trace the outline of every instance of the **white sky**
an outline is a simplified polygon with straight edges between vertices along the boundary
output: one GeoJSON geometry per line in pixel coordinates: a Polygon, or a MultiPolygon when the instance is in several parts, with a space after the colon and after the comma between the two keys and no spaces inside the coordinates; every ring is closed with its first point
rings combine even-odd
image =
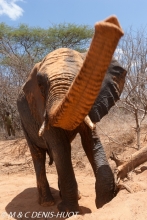
{"type": "Polygon", "coordinates": [[[22,16],[24,11],[23,10],[20,6],[17,5],[17,2],[22,0],[0,0],[0,15],[6,15],[13,20],[15,20],[19,18],[21,16],[22,16]]]}

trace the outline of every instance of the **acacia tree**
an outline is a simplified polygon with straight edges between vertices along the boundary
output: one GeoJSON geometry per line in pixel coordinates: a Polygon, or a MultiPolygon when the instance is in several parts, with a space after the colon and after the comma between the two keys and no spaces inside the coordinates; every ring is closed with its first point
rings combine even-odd
{"type": "Polygon", "coordinates": [[[8,26],[4,23],[0,23],[0,117],[2,118],[5,111],[9,111],[14,119],[19,128],[19,117],[17,112],[16,101],[18,93],[20,87],[25,81],[28,75],[35,63],[41,61],[44,56],[50,52],[58,48],[62,47],[66,47],[77,50],[81,51],[85,51],[89,45],[93,33],[93,29],[90,27],[85,25],[65,24],[54,25],[46,29],[35,27],[32,28],[27,25],[23,24],[16,28],[8,26]]]}
{"type": "Polygon", "coordinates": [[[147,37],[146,29],[141,29],[135,32],[134,32],[131,27],[130,29],[125,35],[123,39],[122,39],[116,52],[116,55],[126,69],[128,73],[127,74],[126,81],[123,94],[122,96],[123,104],[123,108],[124,108],[131,113],[134,117],[135,122],[135,126],[134,128],[136,132],[137,138],[137,145],[138,151],[140,148],[140,139],[141,125],[147,114],[147,40],[146,35],[147,37]]]}
{"type": "Polygon", "coordinates": [[[44,41],[44,43],[51,51],[61,47],[64,48],[69,48],[77,50],[81,52],[85,52],[85,50],[89,47],[90,43],[93,33],[93,28],[92,28],[87,25],[83,25],[67,24],[66,23],[62,24],[54,25],[47,30],[47,36],[44,41]]]}

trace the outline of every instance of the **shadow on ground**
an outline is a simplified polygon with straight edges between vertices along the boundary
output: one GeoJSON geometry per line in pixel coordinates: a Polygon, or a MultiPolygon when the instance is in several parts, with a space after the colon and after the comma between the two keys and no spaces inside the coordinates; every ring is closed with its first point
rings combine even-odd
{"type": "MultiPolygon", "coordinates": [[[[61,201],[59,194],[59,191],[53,188],[51,188],[51,191],[53,196],[55,200],[55,205],[50,207],[43,207],[39,205],[37,200],[38,196],[37,188],[35,187],[33,188],[28,188],[23,191],[13,198],[11,202],[9,202],[5,209],[8,215],[12,216],[13,218],[18,220],[33,219],[37,220],[38,219],[45,220],[50,219],[54,220],[54,219],[58,220],[64,219],[68,216],[64,213],[59,213],[57,208],[57,204],[61,201]]],[[[90,209],[86,207],[80,206],[81,214],[90,213],[91,213],[91,210],[90,209]]],[[[74,214],[70,213],[68,214],[71,216],[74,214]]]]}

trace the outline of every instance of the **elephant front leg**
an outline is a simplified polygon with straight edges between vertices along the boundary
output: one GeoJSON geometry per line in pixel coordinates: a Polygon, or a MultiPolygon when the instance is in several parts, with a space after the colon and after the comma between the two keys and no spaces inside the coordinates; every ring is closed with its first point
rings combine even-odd
{"type": "Polygon", "coordinates": [[[99,138],[96,128],[92,131],[84,124],[83,123],[80,129],[80,133],[83,147],[88,158],[92,166],[96,179],[95,187],[96,193],[96,204],[97,208],[99,208],[110,201],[111,201],[114,196],[114,188],[115,190],[114,178],[113,174],[108,162],[102,145],[99,138]]]}
{"type": "MultiPolygon", "coordinates": [[[[62,199],[62,196],[60,188],[60,183],[58,178],[58,182],[59,194],[62,199]]],[[[79,190],[77,192],[77,197],[79,201],[81,198],[81,194],[79,190]]]]}
{"type": "Polygon", "coordinates": [[[50,128],[48,135],[46,135],[51,144],[50,145],[52,149],[53,157],[56,167],[58,175],[60,188],[62,197],[62,202],[58,204],[58,207],[59,211],[64,212],[79,212],[78,198],[77,193],[77,184],[74,173],[71,160],[71,148],[70,143],[65,131],[63,129],[57,128],[50,128]]]}
{"type": "Polygon", "coordinates": [[[96,180],[95,186],[96,194],[96,207],[99,208],[103,206],[105,204],[109,202],[113,199],[115,192],[114,176],[108,162],[102,145],[99,139],[95,137],[95,133],[93,136],[93,150],[95,166],[96,180]]]}

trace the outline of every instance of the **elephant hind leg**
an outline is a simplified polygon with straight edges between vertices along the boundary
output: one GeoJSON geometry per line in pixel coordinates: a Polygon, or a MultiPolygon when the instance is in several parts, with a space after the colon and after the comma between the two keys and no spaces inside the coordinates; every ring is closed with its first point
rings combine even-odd
{"type": "Polygon", "coordinates": [[[38,191],[39,193],[39,197],[38,201],[41,206],[51,206],[55,204],[54,199],[51,193],[48,181],[47,180],[45,168],[46,152],[44,149],[38,148],[35,147],[35,151],[34,153],[34,148],[33,146],[33,150],[31,146],[31,149],[30,149],[33,161],[36,174],[37,184],[38,191]]]}
{"type": "Polygon", "coordinates": [[[46,150],[37,146],[33,143],[32,143],[30,138],[28,134],[26,132],[24,126],[23,128],[28,145],[30,149],[31,154],[33,161],[34,166],[36,175],[37,185],[39,196],[38,201],[41,206],[51,206],[55,204],[54,199],[51,193],[48,181],[47,180],[45,166],[46,154],[46,150]]]}

